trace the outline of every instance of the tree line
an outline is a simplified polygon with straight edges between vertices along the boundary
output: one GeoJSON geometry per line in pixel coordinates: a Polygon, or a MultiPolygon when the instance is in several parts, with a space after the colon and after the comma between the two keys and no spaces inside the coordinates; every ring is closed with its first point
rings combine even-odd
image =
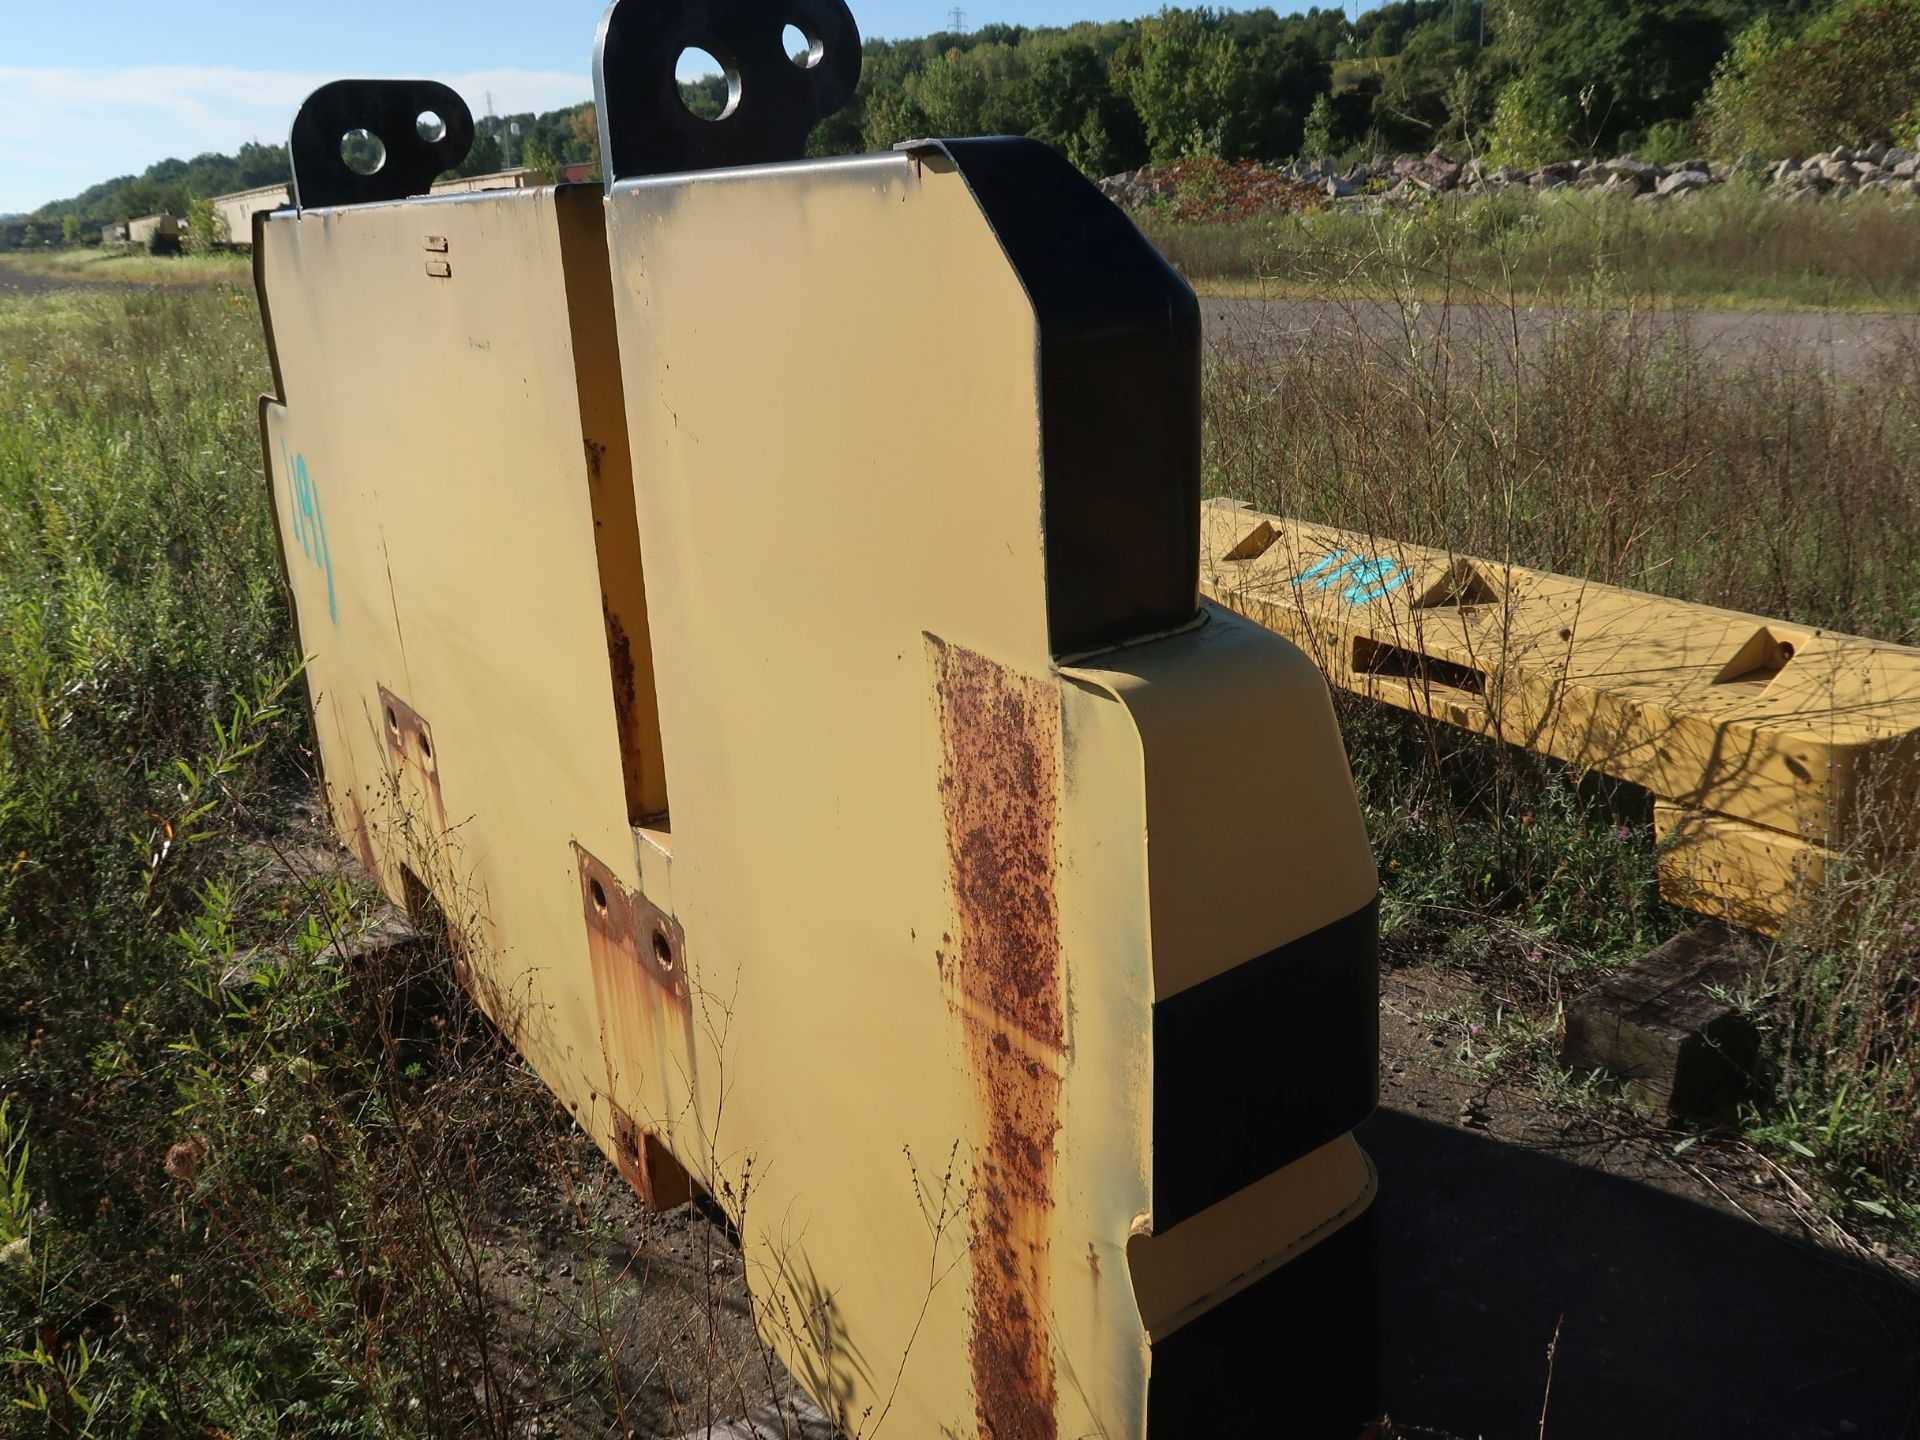
{"type": "MultiPolygon", "coordinates": [[[[1711,148],[1803,153],[1836,143],[1911,142],[1920,126],[1920,0],[1391,0],[1350,20],[1343,11],[1167,9],[1142,20],[1042,28],[1002,25],[864,45],[862,77],[852,103],[814,130],[810,154],[876,150],[919,135],[1024,134],[1052,145],[1093,176],[1199,154],[1226,159],[1356,155],[1443,147],[1525,164],[1593,150],[1670,160],[1711,148]]],[[[191,199],[286,180],[284,148],[250,143],[237,154],[167,161],[42,208],[40,216],[122,219],[163,209],[184,215],[191,199]]],[[[588,106],[480,119],[463,175],[520,164],[555,174],[564,165],[598,159],[593,108],[588,106]]],[[[690,109],[712,115],[723,105],[728,81],[714,75],[682,86],[690,109]]]]}

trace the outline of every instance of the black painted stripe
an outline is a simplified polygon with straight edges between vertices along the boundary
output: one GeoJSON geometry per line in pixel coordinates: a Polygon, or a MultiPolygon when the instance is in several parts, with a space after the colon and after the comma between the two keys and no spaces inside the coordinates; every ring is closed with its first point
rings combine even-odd
{"type": "Polygon", "coordinates": [[[1155,1227],[1162,1232],[1352,1129],[1372,1111],[1378,1100],[1378,897],[1359,911],[1157,1003],[1154,1008],[1153,1185],[1155,1227]]]}
{"type": "Polygon", "coordinates": [[[1148,1396],[1147,1440],[1224,1440],[1228,1437],[1282,1437],[1286,1440],[1352,1440],[1379,1412],[1381,1390],[1375,1224],[1371,1208],[1286,1265],[1153,1345],[1148,1396]]]}
{"type": "Polygon", "coordinates": [[[1030,139],[999,137],[924,142],[953,160],[1025,287],[1038,323],[1047,605],[1051,652],[1056,656],[1083,654],[1179,627],[1197,614],[1200,476],[1200,313],[1194,293],[1125,214],[1054,150],[1030,139]]]}

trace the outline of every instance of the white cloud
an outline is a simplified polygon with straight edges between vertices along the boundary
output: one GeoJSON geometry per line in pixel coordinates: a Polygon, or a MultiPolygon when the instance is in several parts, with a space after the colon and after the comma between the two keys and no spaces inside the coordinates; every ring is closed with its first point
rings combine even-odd
{"type": "MultiPolygon", "coordinates": [[[[0,202],[0,213],[29,210],[115,176],[140,172],[161,159],[233,150],[247,140],[283,143],[300,100],[334,75],[221,67],[136,66],[0,68],[0,202]]],[[[505,68],[431,77],[452,85],[479,113],[490,92],[496,113],[552,110],[590,98],[591,82],[585,74],[505,68]]]]}

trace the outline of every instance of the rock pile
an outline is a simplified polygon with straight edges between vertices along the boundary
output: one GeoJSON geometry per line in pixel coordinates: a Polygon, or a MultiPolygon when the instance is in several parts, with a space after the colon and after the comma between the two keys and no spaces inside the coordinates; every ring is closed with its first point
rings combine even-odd
{"type": "Polygon", "coordinates": [[[1306,198],[1321,202],[1400,201],[1443,192],[1478,195],[1516,189],[1544,191],[1566,188],[1593,190],[1655,204],[1694,195],[1738,173],[1750,174],[1783,199],[1801,201],[1876,189],[1897,196],[1920,196],[1920,161],[1912,151],[1878,143],[1858,151],[1843,146],[1804,160],[1716,162],[1696,158],[1666,167],[1627,156],[1614,159],[1569,159],[1529,169],[1490,165],[1478,158],[1455,163],[1436,150],[1426,155],[1381,155],[1340,170],[1320,160],[1222,165],[1192,160],[1124,172],[1098,181],[1104,194],[1127,209],[1167,202],[1178,219],[1218,218],[1273,208],[1299,208],[1306,198]],[[1233,197],[1228,204],[1217,203],[1223,189],[1233,197]],[[1205,194],[1205,203],[1194,203],[1196,189],[1205,194]]]}

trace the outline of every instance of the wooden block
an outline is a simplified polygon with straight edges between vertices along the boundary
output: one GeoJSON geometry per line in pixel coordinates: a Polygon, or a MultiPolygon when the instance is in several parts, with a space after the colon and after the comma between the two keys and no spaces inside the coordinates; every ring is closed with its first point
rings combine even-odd
{"type": "Polygon", "coordinates": [[[1631,1104],[1660,1119],[1731,1120],[1739,1101],[1748,1094],[1759,1040],[1752,1024],[1711,991],[1718,986],[1737,986],[1744,977],[1743,960],[1725,926],[1710,921],[1680,934],[1575,999],[1568,1009],[1562,1061],[1576,1071],[1602,1071],[1616,1078],[1631,1104]]]}

